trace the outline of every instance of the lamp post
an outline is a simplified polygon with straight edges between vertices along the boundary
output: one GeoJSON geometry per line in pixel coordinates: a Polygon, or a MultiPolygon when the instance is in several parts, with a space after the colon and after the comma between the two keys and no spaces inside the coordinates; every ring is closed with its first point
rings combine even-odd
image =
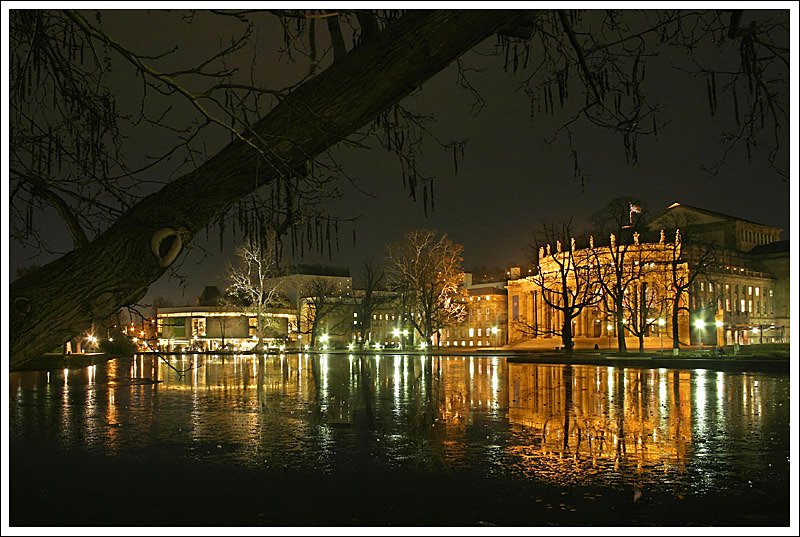
{"type": "Polygon", "coordinates": [[[611,331],[613,327],[610,323],[608,324],[607,325],[607,349],[611,350],[610,349],[611,331]]]}
{"type": "Polygon", "coordinates": [[[660,344],[660,354],[663,353],[663,331],[665,324],[666,326],[666,322],[663,318],[659,318],[658,321],[659,330],[660,344]]]}
{"type": "Polygon", "coordinates": [[[696,327],[700,344],[700,350],[704,349],[703,348],[703,332],[705,328],[705,321],[701,319],[696,319],[694,323],[695,327],[696,327]]]}
{"type": "Polygon", "coordinates": [[[327,333],[320,335],[320,340],[322,343],[322,350],[326,350],[329,348],[328,347],[327,343],[329,339],[329,335],[327,333]]]}

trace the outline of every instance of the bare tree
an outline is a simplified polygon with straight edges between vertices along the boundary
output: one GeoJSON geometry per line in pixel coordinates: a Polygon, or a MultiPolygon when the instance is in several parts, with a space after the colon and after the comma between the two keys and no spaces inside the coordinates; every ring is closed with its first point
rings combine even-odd
{"type": "MultiPolygon", "coordinates": [[[[137,303],[156,279],[172,269],[197,233],[234,221],[243,233],[255,237],[272,228],[298,250],[333,243],[338,223],[318,205],[336,191],[331,178],[345,176],[328,149],[343,141],[363,148],[372,139],[399,156],[404,184],[412,198],[421,197],[425,208],[433,207],[433,180],[417,169],[416,153],[420,140],[427,137],[426,118],[410,112],[399,101],[455,60],[461,85],[482,103],[458,57],[491,35],[500,35],[493,53],[506,56],[505,67],[523,77],[535,114],[554,114],[557,101],[567,118],[555,137],[569,140],[577,176],[584,177],[570,129],[585,120],[621,137],[628,162],[637,163],[636,138],[654,135],[665,122],[658,101],[643,91],[644,67],[664,46],[677,45],[692,51],[710,41],[724,53],[721,65],[694,54],[687,71],[707,82],[710,112],[724,111],[736,124],[723,141],[732,150],[745,146],[748,155],[759,150],[764,132],[772,138],[767,159],[780,169],[784,160],[780,145],[788,115],[788,18],[779,12],[722,11],[700,12],[651,10],[634,15],[626,11],[412,11],[226,10],[166,13],[190,24],[195,18],[212,17],[239,25],[219,48],[186,65],[173,51],[133,51],[104,27],[102,12],[62,10],[10,10],[10,217],[14,242],[62,255],[36,272],[12,282],[10,290],[11,364],[20,364],[61,343],[121,307],[137,303]],[[255,29],[276,20],[285,38],[276,55],[304,64],[299,79],[275,86],[255,59],[255,29]],[[169,136],[172,141],[155,153],[130,159],[121,151],[133,131],[169,136]],[[73,248],[47,243],[40,216],[54,210],[72,237],[73,248]],[[138,100],[120,99],[109,72],[122,73],[121,65],[133,73],[121,85],[142,87],[138,100]],[[184,108],[194,115],[179,120],[175,111],[184,108]],[[250,56],[250,61],[236,61],[237,55],[250,56]]],[[[442,143],[457,163],[463,142],[442,143]]]]}
{"type": "MultiPolygon", "coordinates": [[[[638,339],[638,353],[644,352],[644,339],[651,331],[652,327],[658,325],[658,321],[669,308],[672,298],[669,293],[663,263],[654,263],[652,268],[642,268],[640,279],[632,281],[623,297],[624,326],[627,331],[638,339]]],[[[649,257],[656,258],[657,254],[649,257]]]]}
{"type": "Polygon", "coordinates": [[[712,243],[705,241],[703,237],[689,231],[674,228],[674,241],[667,243],[669,257],[667,271],[669,284],[668,289],[670,296],[670,311],[672,326],[672,349],[680,350],[681,345],[679,329],[680,325],[679,321],[681,312],[689,313],[689,291],[701,278],[707,280],[712,279],[713,269],[720,261],[721,249],[712,243]],[[683,237],[687,234],[688,241],[683,237]]]}
{"type": "Polygon", "coordinates": [[[361,337],[359,345],[362,349],[372,328],[372,320],[374,313],[390,299],[380,294],[385,278],[385,273],[383,269],[377,267],[375,263],[371,260],[366,260],[363,265],[363,278],[362,278],[359,291],[364,292],[360,296],[356,296],[356,311],[358,315],[357,324],[361,337]]]}
{"type": "Polygon", "coordinates": [[[642,278],[646,266],[654,255],[652,249],[642,247],[639,242],[640,230],[644,229],[646,211],[639,200],[628,198],[616,198],[592,216],[595,232],[609,239],[607,245],[595,245],[592,235],[590,247],[598,273],[603,303],[607,313],[613,317],[616,330],[618,350],[621,354],[627,352],[626,335],[625,298],[630,289],[642,278]]]}
{"type": "Polygon", "coordinates": [[[311,280],[305,289],[303,316],[301,326],[306,327],[302,332],[310,335],[310,344],[312,348],[316,348],[318,339],[320,335],[320,330],[325,329],[326,334],[335,332],[342,326],[342,319],[337,315],[343,308],[343,304],[340,287],[333,280],[323,277],[316,277],[311,280]]]}
{"type": "Polygon", "coordinates": [[[239,298],[246,311],[255,315],[257,321],[256,336],[258,340],[255,350],[263,350],[264,344],[264,337],[267,326],[266,312],[269,307],[279,305],[280,301],[279,289],[275,279],[278,273],[275,249],[268,246],[273,243],[268,241],[262,244],[252,242],[239,248],[236,253],[238,260],[237,265],[229,265],[227,270],[228,292],[232,295],[239,298]]]}
{"type": "Polygon", "coordinates": [[[538,247],[538,270],[532,279],[539,290],[545,305],[559,314],[561,325],[557,327],[534,325],[517,320],[521,332],[532,335],[552,334],[561,336],[563,347],[567,354],[571,354],[574,347],[573,321],[588,307],[596,305],[601,299],[600,292],[601,288],[593,254],[590,250],[577,248],[572,231],[572,220],[560,225],[543,223],[541,231],[537,234],[535,243],[538,247]]]}
{"type": "Polygon", "coordinates": [[[461,267],[463,246],[450,241],[446,234],[441,234],[428,230],[411,230],[405,234],[404,238],[388,247],[386,270],[391,287],[405,297],[408,315],[405,319],[412,324],[421,337],[423,341],[430,344],[435,333],[447,324],[463,320],[465,313],[464,305],[457,298],[464,275],[461,267]]]}

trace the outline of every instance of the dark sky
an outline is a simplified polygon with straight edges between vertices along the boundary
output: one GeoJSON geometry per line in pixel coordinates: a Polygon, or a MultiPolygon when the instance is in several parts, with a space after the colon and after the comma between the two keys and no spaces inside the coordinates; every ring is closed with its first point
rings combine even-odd
{"type": "MultiPolygon", "coordinates": [[[[639,138],[639,166],[626,165],[622,140],[595,127],[583,126],[575,128],[575,141],[588,177],[583,185],[574,178],[569,149],[562,139],[550,146],[544,142],[568,117],[558,112],[552,116],[538,115],[531,119],[529,98],[517,87],[522,76],[502,71],[503,57],[487,55],[494,45],[494,37],[464,56],[465,64],[485,70],[471,79],[487,103],[479,115],[471,115],[471,95],[458,87],[455,68],[448,68],[434,77],[403,104],[436,117],[433,129],[442,140],[466,139],[465,157],[454,174],[452,153],[430,144],[424,145],[419,163],[424,174],[435,176],[435,211],[426,218],[420,201],[412,202],[403,186],[396,157],[379,150],[339,150],[338,157],[366,194],[342,181],[342,198],[329,203],[331,211],[343,217],[360,216],[354,225],[358,240],[353,248],[350,224],[341,225],[340,246],[331,259],[310,257],[303,260],[350,266],[356,276],[360,264],[365,258],[381,259],[387,243],[399,239],[407,228],[424,227],[446,232],[453,240],[464,245],[465,269],[481,265],[498,266],[529,260],[532,234],[543,221],[558,222],[573,216],[578,225],[615,196],[637,196],[655,213],[676,201],[783,228],[783,238],[790,238],[790,185],[766,164],[765,152],[755,152],[751,163],[740,151],[730,155],[720,174],[713,178],[700,167],[711,164],[722,155],[721,132],[731,119],[724,102],[714,118],[709,112],[705,80],[682,75],[669,67],[682,59],[678,51],[664,51],[659,58],[648,59],[647,88],[656,93],[671,123],[660,130],[657,138],[639,138]]],[[[136,50],[152,51],[171,40],[183,43],[179,54],[187,56],[219,38],[217,23],[200,18],[193,25],[177,24],[163,14],[108,14],[103,18],[107,31],[136,50]]],[[[204,257],[197,248],[185,258],[179,270],[189,284],[184,291],[179,281],[166,275],[153,285],[144,302],[163,294],[177,303],[192,302],[206,284],[224,285],[223,270],[231,258],[234,242],[228,238],[221,254],[216,231],[211,231],[211,241],[200,235],[195,242],[212,254],[204,257]]],[[[264,66],[275,85],[295,79],[300,68],[272,62],[264,66]]],[[[18,250],[12,243],[11,275],[20,267],[48,258],[30,259],[31,252],[18,250]]],[[[260,48],[273,51],[281,36],[270,26],[261,36],[260,48]]],[[[163,140],[151,136],[130,149],[132,153],[163,140]]]]}

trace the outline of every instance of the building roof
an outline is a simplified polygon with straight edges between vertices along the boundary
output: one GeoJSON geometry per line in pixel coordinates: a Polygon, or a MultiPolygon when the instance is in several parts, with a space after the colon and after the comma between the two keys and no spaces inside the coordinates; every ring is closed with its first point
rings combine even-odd
{"type": "Polygon", "coordinates": [[[745,222],[761,226],[779,229],[774,226],[753,221],[719,212],[693,206],[683,203],[675,202],[666,209],[652,218],[651,221],[654,221],[669,213],[674,208],[680,207],[725,220],[733,220],[745,222]]]}
{"type": "Polygon", "coordinates": [[[782,240],[766,244],[756,246],[747,252],[750,255],[763,255],[779,253],[789,253],[789,240],[782,240]]]}
{"type": "MultiPolygon", "coordinates": [[[[473,296],[492,295],[507,295],[507,289],[493,286],[494,287],[490,287],[473,287],[468,289],[468,293],[473,296]]],[[[505,286],[506,282],[505,281],[501,282],[497,282],[505,286]]]]}

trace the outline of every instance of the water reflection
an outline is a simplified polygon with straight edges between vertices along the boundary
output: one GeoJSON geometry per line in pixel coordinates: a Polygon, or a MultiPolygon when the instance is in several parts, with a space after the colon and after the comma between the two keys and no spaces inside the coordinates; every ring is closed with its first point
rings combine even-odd
{"type": "Polygon", "coordinates": [[[28,441],[56,438],[62,446],[131,457],[191,458],[262,468],[278,467],[325,472],[343,468],[465,469],[482,473],[503,474],[567,485],[582,483],[627,484],[685,490],[732,489],[754,479],[788,479],[788,375],[510,363],[500,357],[454,357],[387,355],[296,355],[228,356],[186,355],[163,361],[147,355],[77,370],[11,373],[11,437],[28,441]]]}

